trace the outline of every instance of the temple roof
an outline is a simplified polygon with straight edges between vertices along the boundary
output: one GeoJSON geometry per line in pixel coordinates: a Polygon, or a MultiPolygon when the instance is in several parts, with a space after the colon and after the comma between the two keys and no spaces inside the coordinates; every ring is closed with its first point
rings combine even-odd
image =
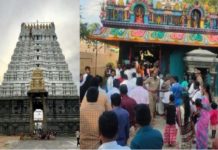
{"type": "Polygon", "coordinates": [[[198,48],[198,49],[193,50],[187,53],[186,55],[191,56],[199,56],[199,55],[212,57],[216,57],[218,55],[216,54],[211,52],[205,49],[198,48]]]}
{"type": "Polygon", "coordinates": [[[218,47],[218,35],[216,34],[212,35],[212,34],[189,33],[185,32],[169,32],[157,30],[150,30],[130,29],[118,28],[106,27],[102,27],[102,28],[93,33],[91,37],[90,38],[102,41],[112,41],[117,42],[126,41],[131,42],[152,43],[164,44],[181,45],[197,46],[204,47],[218,47]]]}

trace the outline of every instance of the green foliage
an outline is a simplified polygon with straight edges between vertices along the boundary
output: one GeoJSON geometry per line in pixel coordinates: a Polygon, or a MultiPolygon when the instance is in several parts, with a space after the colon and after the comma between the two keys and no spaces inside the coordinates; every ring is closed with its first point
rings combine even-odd
{"type": "Polygon", "coordinates": [[[90,33],[89,32],[88,27],[87,29],[88,24],[86,23],[84,23],[80,22],[80,39],[84,40],[88,40],[88,37],[90,33]]]}
{"type": "Polygon", "coordinates": [[[97,30],[99,27],[100,29],[100,24],[98,23],[94,23],[90,24],[83,22],[84,17],[83,19],[82,14],[82,9],[83,9],[80,5],[80,39],[88,41],[90,41],[88,37],[90,36],[90,34],[97,30]]]}

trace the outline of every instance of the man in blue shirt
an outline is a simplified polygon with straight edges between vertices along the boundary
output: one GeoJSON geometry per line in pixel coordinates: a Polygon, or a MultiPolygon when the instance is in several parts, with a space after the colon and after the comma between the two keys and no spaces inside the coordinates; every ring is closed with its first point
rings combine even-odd
{"type": "Polygon", "coordinates": [[[121,108],[121,98],[120,94],[114,93],[111,97],[112,111],[117,115],[118,121],[118,135],[116,140],[119,145],[124,146],[127,144],[127,141],[129,137],[129,127],[130,129],[129,120],[129,114],[125,109],[121,108]]]}
{"type": "Polygon", "coordinates": [[[130,147],[132,149],[162,149],[163,145],[163,138],[160,132],[160,131],[157,130],[152,128],[150,125],[151,120],[151,116],[149,106],[148,106],[144,104],[140,104],[136,106],[136,122],[139,127],[139,129],[132,141],[130,147]]]}
{"type": "Polygon", "coordinates": [[[99,118],[99,123],[98,121],[99,129],[99,133],[101,142],[102,140],[102,145],[97,149],[99,150],[103,150],[112,149],[116,150],[119,149],[126,150],[130,150],[130,148],[126,146],[121,146],[117,144],[116,139],[117,134],[118,130],[118,122],[117,115],[112,111],[105,111],[99,118]]]}
{"type": "Polygon", "coordinates": [[[171,79],[171,83],[172,85],[171,90],[175,98],[175,103],[176,107],[182,105],[182,94],[183,90],[182,86],[178,83],[178,77],[176,76],[172,76],[171,79]]]}

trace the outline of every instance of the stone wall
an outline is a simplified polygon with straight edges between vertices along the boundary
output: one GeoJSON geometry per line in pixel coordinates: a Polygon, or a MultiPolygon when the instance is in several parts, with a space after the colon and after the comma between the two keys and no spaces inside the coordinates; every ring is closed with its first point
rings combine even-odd
{"type": "MultiPolygon", "coordinates": [[[[46,113],[47,123],[47,130],[51,130],[55,131],[59,134],[57,135],[70,134],[74,134],[76,130],[79,126],[79,98],[78,96],[76,97],[50,97],[46,98],[46,105],[47,111],[42,113],[46,113]]],[[[30,125],[30,117],[31,113],[29,107],[29,98],[27,97],[16,97],[18,98],[10,97],[0,98],[0,134],[7,135],[19,135],[22,133],[29,133],[30,125]]]]}

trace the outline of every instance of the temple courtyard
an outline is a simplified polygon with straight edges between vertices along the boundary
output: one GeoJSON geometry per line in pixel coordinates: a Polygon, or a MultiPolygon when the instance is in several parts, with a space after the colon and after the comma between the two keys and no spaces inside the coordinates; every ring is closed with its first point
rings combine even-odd
{"type": "MultiPolygon", "coordinates": [[[[19,140],[20,137],[18,136],[0,136],[0,149],[79,149],[76,144],[77,144],[76,139],[75,137],[58,137],[54,140],[19,140]]],[[[157,116],[155,120],[155,122],[154,126],[163,134],[163,130],[165,125],[165,120],[163,116],[157,116]]],[[[179,143],[179,138],[178,134],[180,133],[177,133],[177,145],[174,147],[168,147],[164,146],[164,149],[174,149],[178,148],[179,143]]],[[[212,143],[212,141],[210,137],[208,147],[211,147],[212,143]]],[[[193,144],[192,146],[193,150],[195,148],[195,144],[193,144]]],[[[209,138],[211,135],[211,130],[209,133],[209,138]]],[[[216,136],[217,138],[217,135],[216,136]]]]}
{"type": "Polygon", "coordinates": [[[19,136],[0,136],[0,149],[78,149],[76,143],[77,145],[76,138],[74,137],[58,137],[54,140],[19,140],[19,136]]]}

